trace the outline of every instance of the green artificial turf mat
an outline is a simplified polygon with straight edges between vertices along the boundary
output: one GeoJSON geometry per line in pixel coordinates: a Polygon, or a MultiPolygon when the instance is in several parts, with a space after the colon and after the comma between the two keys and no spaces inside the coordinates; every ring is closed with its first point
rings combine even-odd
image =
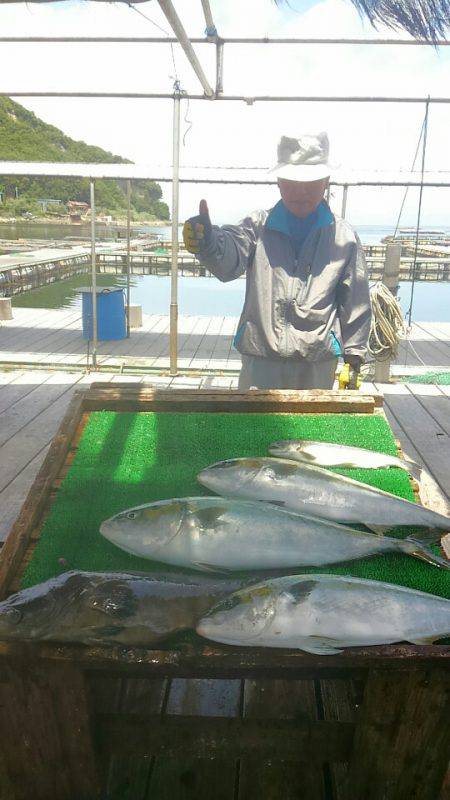
{"type": "MultiPolygon", "coordinates": [[[[103,411],[92,413],[80,441],[75,458],[60,488],[22,581],[23,588],[70,569],[97,571],[156,571],[162,569],[160,564],[125,553],[99,535],[99,525],[105,518],[135,505],[173,497],[211,494],[196,481],[196,474],[204,467],[219,460],[236,457],[268,455],[268,445],[281,438],[303,438],[346,443],[396,455],[396,447],[391,430],[383,418],[376,415],[322,414],[172,413],[119,413],[103,411]]],[[[333,568],[300,569],[296,572],[332,572],[388,581],[446,596],[450,595],[449,572],[401,554],[391,554],[338,565],[333,568]]],[[[345,474],[410,500],[414,499],[409,479],[404,471],[395,468],[371,470],[339,470],[345,474]]],[[[394,535],[407,536],[408,530],[395,531],[394,535]]]]}
{"type": "Polygon", "coordinates": [[[421,375],[409,376],[403,376],[400,380],[403,382],[412,383],[431,384],[450,385],[450,372],[429,372],[421,375]]]}

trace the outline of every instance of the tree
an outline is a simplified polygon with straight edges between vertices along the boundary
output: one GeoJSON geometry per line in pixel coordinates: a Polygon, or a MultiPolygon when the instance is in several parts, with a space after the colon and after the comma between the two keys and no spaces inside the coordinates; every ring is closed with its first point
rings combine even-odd
{"type": "MultiPolygon", "coordinates": [[[[450,26],[450,0],[350,0],[362,17],[366,17],[374,27],[381,24],[396,30],[404,30],[417,39],[424,39],[434,42],[439,38],[445,39],[450,26]]],[[[301,13],[302,7],[302,0],[272,0],[278,5],[288,5],[293,9],[297,8],[301,13]]]]}

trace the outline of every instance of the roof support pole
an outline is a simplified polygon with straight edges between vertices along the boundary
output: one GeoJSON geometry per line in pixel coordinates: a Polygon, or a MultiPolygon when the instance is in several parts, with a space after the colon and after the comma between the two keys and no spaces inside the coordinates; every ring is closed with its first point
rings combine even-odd
{"type": "Polygon", "coordinates": [[[130,249],[131,227],[131,182],[128,178],[126,183],[127,191],[127,275],[126,298],[126,310],[127,338],[130,338],[130,282],[131,264],[130,249]]]}
{"type": "Polygon", "coordinates": [[[217,39],[216,44],[216,97],[223,93],[223,77],[224,55],[224,43],[221,39],[217,39]]]}
{"type": "Polygon", "coordinates": [[[91,226],[91,274],[92,296],[92,365],[95,371],[97,367],[98,329],[97,322],[97,294],[96,271],[96,221],[95,198],[95,181],[91,178],[90,183],[91,226]]]}
{"type": "Polygon", "coordinates": [[[178,240],[179,232],[178,228],[179,204],[179,161],[180,139],[180,101],[181,93],[178,85],[176,85],[174,94],[173,119],[173,155],[172,198],[172,249],[171,272],[171,291],[170,314],[170,375],[176,375],[178,371],[177,360],[177,335],[178,313],[178,300],[177,296],[178,284],[178,240]]]}
{"type": "Polygon", "coordinates": [[[207,37],[217,37],[217,32],[212,16],[209,0],[201,0],[205,18],[206,26],[206,33],[207,37]]]}
{"type": "Polygon", "coordinates": [[[416,230],[414,252],[414,259],[412,271],[412,276],[410,302],[409,308],[407,313],[408,321],[408,328],[411,328],[412,315],[414,296],[414,292],[416,277],[416,268],[418,249],[420,230],[421,215],[423,191],[424,187],[424,178],[427,144],[427,140],[429,117],[429,102],[430,98],[428,98],[425,107],[425,114],[423,126],[422,154],[421,171],[421,180],[419,192],[419,197],[416,230]]]}
{"type": "Polygon", "coordinates": [[[195,52],[171,1],[172,0],[158,0],[160,6],[186,55],[198,78],[204,90],[206,97],[214,98],[214,92],[208,82],[195,52]]]}
{"type": "Polygon", "coordinates": [[[343,189],[342,201],[341,214],[342,219],[345,219],[346,211],[347,200],[348,190],[348,184],[344,184],[343,189]]]}

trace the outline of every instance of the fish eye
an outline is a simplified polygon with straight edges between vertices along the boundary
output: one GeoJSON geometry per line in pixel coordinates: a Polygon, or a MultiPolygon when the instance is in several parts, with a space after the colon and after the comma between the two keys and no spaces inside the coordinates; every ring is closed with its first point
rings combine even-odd
{"type": "Polygon", "coordinates": [[[22,613],[19,609],[15,608],[12,608],[5,612],[9,623],[16,624],[20,622],[22,618],[22,613]]]}
{"type": "Polygon", "coordinates": [[[133,511],[131,511],[127,513],[127,518],[133,520],[131,519],[135,519],[137,516],[137,512],[133,511]]]}

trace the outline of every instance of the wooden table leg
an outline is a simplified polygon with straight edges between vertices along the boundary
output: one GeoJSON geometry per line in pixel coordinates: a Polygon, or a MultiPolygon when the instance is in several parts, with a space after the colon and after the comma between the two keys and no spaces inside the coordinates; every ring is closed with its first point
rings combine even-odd
{"type": "Polygon", "coordinates": [[[370,670],[365,688],[363,705],[358,715],[348,781],[348,800],[363,798],[367,800],[437,800],[444,779],[449,756],[450,736],[448,690],[448,674],[442,669],[419,669],[407,671],[370,670]]]}
{"type": "Polygon", "coordinates": [[[94,800],[100,795],[90,724],[89,711],[84,677],[79,669],[67,663],[41,664],[35,662],[15,664],[2,665],[0,677],[0,761],[6,777],[14,791],[11,800],[94,800]]]}

